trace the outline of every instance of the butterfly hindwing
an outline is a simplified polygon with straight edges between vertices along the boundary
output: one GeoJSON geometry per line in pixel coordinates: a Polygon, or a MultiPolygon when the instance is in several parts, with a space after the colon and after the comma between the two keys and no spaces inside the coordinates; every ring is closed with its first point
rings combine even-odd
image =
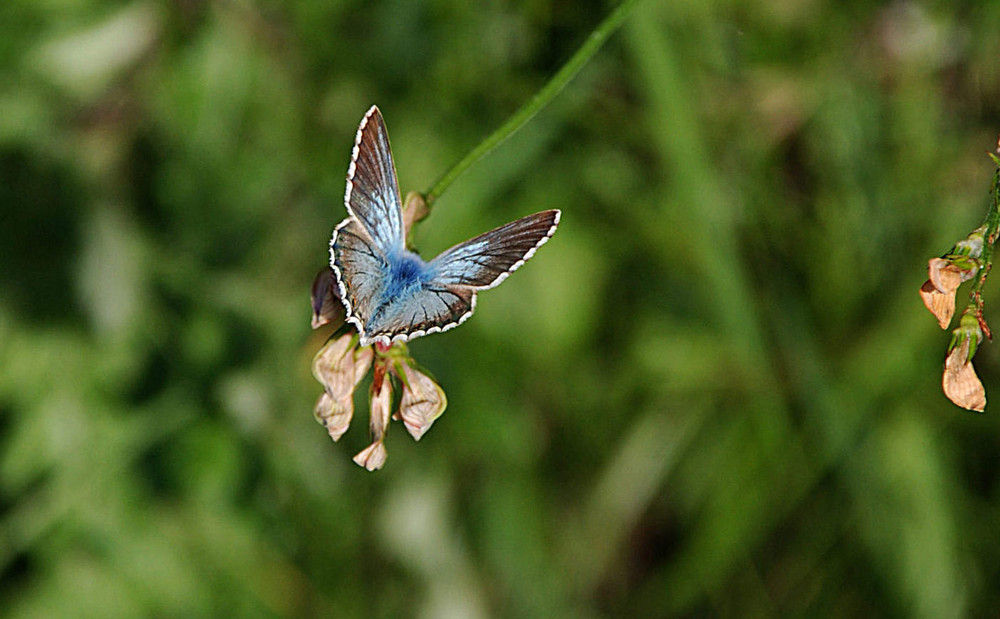
{"type": "Polygon", "coordinates": [[[533,214],[492,230],[446,250],[430,263],[436,274],[434,279],[438,284],[466,286],[478,289],[486,289],[496,286],[534,254],[536,250],[554,234],[560,218],[560,210],[551,210],[533,214]]]}
{"type": "Polygon", "coordinates": [[[439,286],[431,283],[409,294],[399,297],[387,305],[368,326],[367,339],[388,344],[392,341],[407,340],[431,333],[447,330],[463,322],[474,312],[476,298],[475,291],[469,288],[439,286]]]}
{"type": "Polygon", "coordinates": [[[389,270],[388,257],[374,246],[359,222],[352,218],[347,218],[335,229],[331,251],[331,265],[334,270],[339,288],[340,297],[347,311],[347,319],[363,332],[365,326],[380,304],[386,285],[386,275],[389,270]]]}

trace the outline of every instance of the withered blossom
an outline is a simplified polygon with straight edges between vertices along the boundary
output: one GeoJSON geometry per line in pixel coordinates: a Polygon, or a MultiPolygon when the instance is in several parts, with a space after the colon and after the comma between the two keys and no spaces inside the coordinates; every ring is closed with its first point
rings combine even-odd
{"type": "Polygon", "coordinates": [[[343,305],[339,297],[338,289],[335,283],[335,277],[331,267],[327,266],[318,273],[313,282],[311,292],[311,303],[313,311],[311,325],[313,330],[330,323],[345,321],[345,313],[343,305]]]}
{"type": "Polygon", "coordinates": [[[986,404],[985,390],[975,371],[971,361],[979,344],[984,336],[975,316],[969,315],[963,316],[960,327],[954,330],[952,342],[945,361],[942,379],[942,389],[946,396],[955,404],[966,409],[982,412],[986,404]]]}
{"type": "Polygon", "coordinates": [[[396,365],[396,373],[403,385],[403,393],[398,412],[394,419],[402,419],[407,431],[418,441],[444,411],[447,405],[447,400],[443,390],[435,381],[409,363],[401,362],[396,365]]]}
{"type": "Polygon", "coordinates": [[[353,415],[353,396],[355,388],[367,372],[372,362],[373,352],[371,347],[357,348],[357,335],[348,334],[332,339],[322,348],[313,360],[313,374],[325,389],[316,404],[313,415],[327,430],[332,439],[336,441],[346,432],[353,415]]]}
{"type": "Polygon", "coordinates": [[[940,328],[945,329],[949,326],[955,311],[955,302],[957,290],[962,282],[969,280],[978,272],[979,265],[975,260],[962,256],[963,260],[959,263],[952,259],[942,258],[934,258],[928,261],[928,280],[920,287],[920,294],[926,307],[937,318],[940,328]]]}
{"type": "Polygon", "coordinates": [[[950,323],[955,311],[956,292],[960,284],[973,278],[979,271],[981,264],[979,259],[983,252],[985,241],[986,226],[984,225],[972,232],[969,236],[955,244],[949,253],[942,257],[930,259],[928,263],[928,280],[920,287],[920,295],[926,307],[937,319],[940,327],[945,330],[950,323]]]}
{"type": "Polygon", "coordinates": [[[390,419],[402,420],[407,430],[418,441],[445,409],[447,401],[444,391],[432,378],[418,368],[402,342],[392,346],[377,345],[360,347],[358,335],[353,331],[331,338],[313,360],[313,374],[324,387],[324,391],[315,405],[314,416],[327,430],[331,438],[336,442],[346,432],[353,416],[355,390],[370,368],[375,367],[369,396],[371,444],[354,457],[355,462],[370,471],[379,470],[384,464],[388,455],[384,443],[390,419]],[[392,412],[394,384],[401,389],[396,412],[392,412]]]}
{"type": "MultiPolygon", "coordinates": [[[[954,330],[942,373],[942,390],[953,403],[969,410],[983,412],[986,404],[985,390],[971,363],[978,346],[984,337],[993,339],[984,315],[983,288],[993,265],[995,245],[1000,237],[1000,156],[988,153],[996,167],[990,192],[991,204],[984,223],[965,238],[956,243],[949,252],[928,262],[928,279],[920,288],[921,298],[943,329],[948,328],[955,311],[956,291],[962,282],[976,278],[969,296],[969,302],[962,314],[959,327],[954,330]]],[[[1000,155],[1000,139],[996,152],[1000,155]]]]}
{"type": "Polygon", "coordinates": [[[382,380],[378,380],[380,372],[377,366],[370,395],[370,435],[373,442],[353,458],[354,462],[370,471],[378,470],[383,466],[387,458],[387,452],[383,442],[389,425],[392,394],[389,378],[384,375],[384,366],[382,370],[382,380]]]}
{"type": "Polygon", "coordinates": [[[429,214],[429,209],[424,198],[419,192],[411,191],[406,195],[402,209],[404,230],[406,239],[410,237],[410,232],[413,224],[425,218],[429,214]]]}

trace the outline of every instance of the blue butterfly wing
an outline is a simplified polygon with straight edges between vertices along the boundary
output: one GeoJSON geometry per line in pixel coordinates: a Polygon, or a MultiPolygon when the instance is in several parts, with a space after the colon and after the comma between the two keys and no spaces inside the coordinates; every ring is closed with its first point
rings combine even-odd
{"type": "Polygon", "coordinates": [[[375,245],[384,253],[391,253],[404,248],[404,232],[401,201],[386,127],[378,107],[372,105],[361,122],[357,132],[348,173],[345,194],[345,204],[349,214],[357,220],[375,245]]]}
{"type": "Polygon", "coordinates": [[[355,325],[360,335],[360,345],[365,346],[378,341],[388,346],[394,341],[404,341],[456,325],[471,315],[476,296],[472,290],[447,287],[436,285],[431,281],[429,266],[412,253],[404,252],[387,257],[380,254],[368,241],[360,223],[349,217],[336,229],[333,264],[334,272],[343,275],[338,281],[341,298],[347,308],[347,321],[355,325]],[[408,275],[401,278],[395,274],[404,260],[409,261],[414,270],[408,275]]]}
{"type": "Polygon", "coordinates": [[[444,286],[430,282],[418,289],[398,297],[384,307],[370,323],[367,337],[363,338],[362,345],[375,340],[387,345],[394,341],[406,341],[425,335],[450,329],[464,322],[474,311],[476,299],[475,291],[470,288],[451,286],[444,286]]]}
{"type": "Polygon", "coordinates": [[[346,320],[356,326],[359,332],[364,336],[368,322],[377,310],[384,295],[389,269],[388,258],[373,245],[360,223],[352,218],[346,218],[335,230],[331,247],[331,263],[337,283],[340,298],[346,309],[346,320]]]}
{"type": "Polygon", "coordinates": [[[467,286],[478,290],[495,287],[533,255],[537,249],[551,238],[557,227],[561,213],[557,210],[549,210],[530,215],[492,230],[451,248],[436,257],[430,264],[435,274],[435,284],[447,286],[467,286]]]}
{"type": "Polygon", "coordinates": [[[387,132],[378,108],[373,106],[366,114],[358,129],[347,177],[345,203],[349,216],[336,227],[330,245],[331,263],[348,320],[358,328],[362,345],[378,342],[389,344],[452,328],[465,321],[475,310],[476,291],[496,286],[534,254],[554,233],[560,217],[558,210],[546,211],[520,219],[451,248],[428,264],[406,251],[401,203],[387,132]],[[401,280],[399,276],[402,265],[413,271],[401,280]]]}
{"type": "Polygon", "coordinates": [[[349,216],[336,227],[330,243],[330,263],[334,273],[341,299],[346,309],[347,321],[355,325],[364,340],[368,323],[383,304],[391,262],[402,252],[405,244],[401,206],[395,170],[385,124],[378,107],[372,106],[361,121],[357,132],[347,176],[345,203],[349,216]]]}
{"type": "Polygon", "coordinates": [[[462,323],[473,314],[476,304],[476,291],[495,287],[527,260],[554,234],[560,218],[560,211],[554,210],[539,213],[514,221],[449,249],[426,265],[425,280],[419,285],[400,295],[380,309],[368,326],[368,339],[388,344],[392,341],[408,340],[428,334],[450,329],[462,323]]]}

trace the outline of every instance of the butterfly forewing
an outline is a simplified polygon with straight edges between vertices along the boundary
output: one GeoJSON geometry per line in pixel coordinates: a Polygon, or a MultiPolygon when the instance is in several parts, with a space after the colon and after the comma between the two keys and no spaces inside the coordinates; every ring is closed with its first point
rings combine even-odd
{"type": "Polygon", "coordinates": [[[453,286],[457,285],[483,289],[496,286],[534,254],[536,250],[553,235],[560,219],[560,210],[549,210],[528,216],[492,230],[451,248],[442,253],[430,263],[436,273],[434,281],[441,285],[453,286]]]}
{"type": "Polygon", "coordinates": [[[380,112],[376,106],[372,106],[366,114],[359,127],[348,173],[345,195],[345,203],[350,214],[356,218],[374,242],[377,249],[385,253],[404,248],[404,237],[400,196],[386,128],[380,112]]]}

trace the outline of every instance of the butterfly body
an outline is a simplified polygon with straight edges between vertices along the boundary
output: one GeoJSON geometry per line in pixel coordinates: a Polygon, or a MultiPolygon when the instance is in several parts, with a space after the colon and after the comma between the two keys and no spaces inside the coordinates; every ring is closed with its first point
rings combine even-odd
{"type": "Polygon", "coordinates": [[[417,255],[405,249],[400,251],[395,255],[387,256],[388,261],[385,267],[384,286],[374,306],[374,310],[369,319],[369,324],[378,324],[379,320],[383,315],[390,314],[397,305],[405,305],[405,301],[417,294],[433,281],[434,270],[417,255]]]}
{"type": "Polygon", "coordinates": [[[430,282],[433,278],[434,270],[418,256],[404,249],[398,255],[390,257],[388,284],[386,290],[387,301],[415,290],[430,282]]]}
{"type": "Polygon", "coordinates": [[[534,254],[555,232],[561,214],[558,210],[545,211],[517,220],[450,248],[429,262],[406,249],[402,209],[387,133],[379,110],[374,105],[366,114],[358,130],[348,173],[345,203],[349,216],[336,227],[330,245],[330,261],[349,322],[358,328],[362,345],[378,342],[386,345],[453,328],[471,316],[475,308],[477,291],[496,286],[534,254]]]}

